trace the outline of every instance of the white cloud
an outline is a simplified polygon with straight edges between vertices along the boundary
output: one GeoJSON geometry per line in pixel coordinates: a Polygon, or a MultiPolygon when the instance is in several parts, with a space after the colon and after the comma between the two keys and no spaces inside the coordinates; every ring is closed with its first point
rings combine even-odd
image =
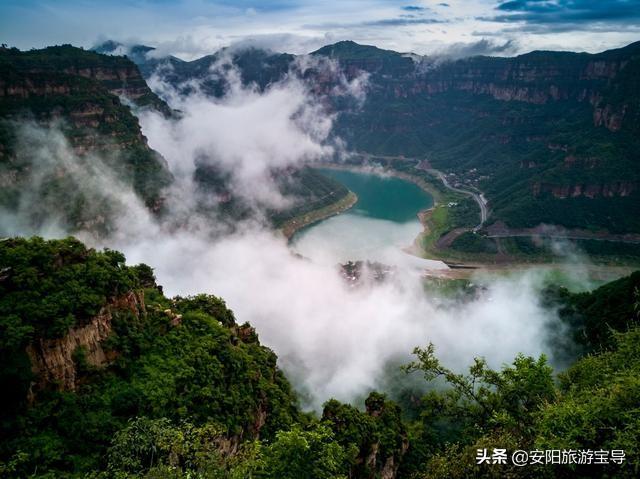
{"type": "MultiPolygon", "coordinates": [[[[338,273],[331,251],[318,244],[312,257],[325,261],[306,260],[294,255],[284,239],[254,222],[238,224],[234,233],[221,232],[216,222],[199,218],[193,210],[180,227],[153,219],[129,189],[108,180],[103,171],[89,168],[77,172],[83,183],[115,204],[124,206],[112,236],[100,239],[80,235],[96,246],[106,246],[124,251],[130,263],[145,262],[155,267],[158,279],[169,295],[208,292],[224,297],[240,322],[248,321],[255,326],[263,342],[280,356],[280,364],[299,389],[310,394],[310,406],[317,407],[332,396],[349,401],[384,382],[384,368],[390,360],[408,359],[413,347],[434,341],[444,362],[463,369],[475,355],[485,356],[493,367],[511,360],[517,352],[535,355],[548,349],[546,327],[555,316],[538,303],[539,276],[535,272],[489,281],[485,294],[466,303],[444,303],[424,289],[420,277],[409,269],[401,271],[393,281],[350,289],[338,273]]],[[[323,144],[331,119],[323,117],[308,98],[303,84],[290,78],[263,93],[235,85],[221,101],[206,100],[198,95],[180,100],[184,119],[172,122],[149,116],[143,117],[142,126],[152,145],[168,159],[171,169],[180,180],[168,201],[187,204],[194,188],[190,180],[194,158],[203,155],[232,172],[236,188],[259,203],[273,199],[267,172],[270,168],[299,164],[325,152],[323,144]],[[299,111],[309,109],[308,117],[299,111]]],[[[42,143],[46,151],[59,151],[50,160],[62,164],[75,164],[76,158],[55,133],[49,140],[45,132],[42,143]]],[[[12,223],[13,233],[21,233],[19,223],[12,223]]],[[[25,150],[25,154],[37,154],[39,150],[25,150]]]]}
{"type": "Polygon", "coordinates": [[[277,50],[293,53],[305,53],[333,40],[349,39],[403,52],[430,54],[436,49],[454,43],[467,43],[473,40],[473,32],[478,31],[495,36],[500,43],[517,34],[521,52],[533,49],[574,49],[592,52],[624,45],[637,40],[640,26],[631,24],[622,29],[611,28],[595,35],[586,27],[567,32],[518,32],[513,28],[519,25],[481,21],[476,18],[495,16],[495,0],[451,1],[448,8],[438,7],[436,2],[428,4],[431,10],[407,13],[399,3],[381,0],[330,2],[314,2],[302,0],[270,8],[268,3],[254,5],[198,0],[184,0],[180,2],[164,2],[158,5],[145,2],[104,2],[99,5],[83,2],[56,2],[54,6],[45,2],[9,3],[0,6],[0,28],[7,42],[22,48],[38,47],[68,42],[89,47],[94,44],[97,35],[118,39],[136,36],[141,42],[160,46],[161,51],[188,59],[193,59],[244,39],[263,41],[277,50]],[[422,24],[393,25],[406,14],[417,16],[406,20],[418,21],[429,18],[446,23],[432,25],[422,24]]]}

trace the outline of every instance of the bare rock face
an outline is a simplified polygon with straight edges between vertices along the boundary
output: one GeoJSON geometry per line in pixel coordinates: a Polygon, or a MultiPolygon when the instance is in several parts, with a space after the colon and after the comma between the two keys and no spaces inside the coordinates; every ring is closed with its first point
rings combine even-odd
{"type": "Polygon", "coordinates": [[[600,198],[625,197],[629,196],[639,188],[637,182],[629,181],[617,181],[598,184],[563,184],[559,185],[555,184],[543,183],[538,181],[533,183],[532,188],[532,192],[533,196],[537,197],[544,193],[549,193],[555,198],[560,199],[582,197],[591,199],[600,198]]]}
{"type": "Polygon", "coordinates": [[[117,312],[129,312],[137,317],[146,313],[143,292],[130,292],[124,296],[113,299],[85,324],[71,328],[64,337],[53,339],[39,338],[27,347],[27,353],[30,359],[35,380],[32,384],[28,399],[33,400],[37,392],[51,387],[63,391],[75,391],[79,379],[78,368],[75,358],[76,352],[81,348],[87,365],[98,368],[104,367],[114,359],[113,354],[103,348],[102,342],[111,334],[113,315],[117,312]]]}
{"type": "Polygon", "coordinates": [[[623,120],[627,109],[626,104],[617,109],[608,104],[604,106],[599,106],[594,109],[593,117],[594,125],[597,126],[603,126],[612,132],[619,131],[622,127],[623,120]]]}

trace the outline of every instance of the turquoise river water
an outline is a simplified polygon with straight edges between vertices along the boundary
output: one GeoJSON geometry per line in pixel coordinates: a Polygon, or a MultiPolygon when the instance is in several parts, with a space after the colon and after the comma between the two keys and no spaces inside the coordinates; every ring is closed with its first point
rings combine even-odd
{"type": "Polygon", "coordinates": [[[411,245],[422,230],[418,217],[419,212],[433,206],[433,197],[413,183],[396,177],[353,171],[326,169],[320,169],[322,173],[341,182],[358,196],[358,201],[350,210],[322,221],[300,231],[293,237],[292,246],[297,252],[316,261],[333,264],[337,261],[356,260],[373,260],[400,265],[408,264],[421,267],[437,267],[439,262],[419,259],[404,252],[411,245]]]}

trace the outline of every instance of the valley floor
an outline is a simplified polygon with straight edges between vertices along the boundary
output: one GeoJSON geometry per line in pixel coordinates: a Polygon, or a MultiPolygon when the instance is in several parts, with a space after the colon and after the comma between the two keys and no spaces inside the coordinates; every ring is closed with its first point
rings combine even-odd
{"type": "Polygon", "coordinates": [[[357,202],[358,198],[353,192],[349,192],[346,196],[331,204],[295,217],[285,222],[280,229],[282,233],[287,239],[291,239],[296,232],[303,228],[343,212],[349,209],[357,202]]]}
{"type": "MultiPolygon", "coordinates": [[[[443,261],[450,268],[426,271],[425,275],[449,278],[468,278],[480,271],[495,273],[509,273],[533,266],[552,269],[563,269],[571,258],[557,256],[551,253],[523,254],[513,244],[515,238],[538,238],[542,236],[555,240],[595,240],[599,241],[618,240],[634,243],[638,241],[637,235],[626,235],[622,238],[610,238],[604,233],[577,232],[557,229],[553,235],[548,231],[542,231],[538,228],[525,231],[512,231],[505,227],[500,230],[500,222],[485,228],[488,234],[478,234],[490,214],[486,201],[480,192],[464,191],[449,185],[443,173],[427,167],[420,169],[421,175],[398,169],[326,162],[316,165],[320,168],[352,171],[363,173],[377,173],[397,177],[414,183],[432,196],[434,200],[433,206],[420,212],[418,216],[424,230],[405,252],[426,259],[443,261]],[[495,244],[495,251],[462,251],[452,248],[453,243],[464,234],[480,238],[495,244]],[[453,210],[454,206],[464,198],[471,198],[480,208],[466,217],[466,224],[458,225],[453,210]]],[[[584,266],[585,275],[596,281],[610,280],[632,273],[640,264],[640,259],[610,255],[590,255],[584,266]]],[[[311,212],[287,222],[281,230],[288,239],[299,229],[345,211],[355,204],[357,197],[353,194],[327,207],[311,212]]],[[[570,255],[579,256],[574,250],[570,255]]]]}

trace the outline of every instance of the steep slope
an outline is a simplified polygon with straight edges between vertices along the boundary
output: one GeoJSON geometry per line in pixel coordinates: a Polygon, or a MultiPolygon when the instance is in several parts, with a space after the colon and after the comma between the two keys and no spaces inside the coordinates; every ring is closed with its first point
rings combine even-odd
{"type": "Polygon", "coordinates": [[[595,55],[560,52],[534,52],[514,58],[479,57],[439,63],[424,58],[407,74],[405,66],[397,67],[399,74],[381,73],[382,62],[393,58],[397,62],[410,60],[378,50],[372,63],[372,48],[341,43],[319,51],[338,59],[349,71],[355,67],[372,73],[372,82],[363,110],[342,115],[336,130],[356,150],[376,155],[427,158],[433,166],[456,174],[459,182],[474,184],[487,193],[495,220],[501,220],[515,227],[534,226],[540,223],[555,223],[570,227],[604,229],[614,232],[640,231],[637,215],[631,214],[640,207],[640,170],[638,162],[640,99],[637,70],[640,63],[640,43],[595,55]]]}
{"type": "MultiPolygon", "coordinates": [[[[151,209],[157,211],[162,207],[161,190],[170,183],[171,177],[164,159],[149,147],[136,118],[125,102],[130,102],[140,108],[155,108],[166,114],[170,113],[169,107],[150,90],[135,65],[127,59],[102,55],[66,45],[25,52],[14,49],[0,49],[0,183],[3,187],[0,197],[0,205],[10,211],[19,210],[25,190],[37,196],[32,202],[32,225],[36,227],[51,217],[60,217],[64,227],[70,230],[88,226],[101,233],[108,230],[111,213],[102,194],[83,187],[79,171],[88,171],[114,179],[132,187],[151,209]],[[55,143],[50,136],[61,135],[55,143]]],[[[109,183],[105,178],[103,188],[109,188],[109,183]]]]}
{"type": "Polygon", "coordinates": [[[637,455],[640,355],[640,331],[637,327],[639,272],[588,293],[573,294],[560,288],[550,288],[545,296],[562,315],[552,326],[559,349],[572,345],[571,336],[582,337],[590,352],[557,378],[545,359],[518,355],[512,363],[494,371],[479,357],[465,375],[445,368],[434,355],[433,346],[416,350],[417,359],[407,370],[420,372],[428,382],[438,377],[445,379],[421,398],[413,392],[403,399],[406,416],[396,403],[373,391],[366,397],[363,410],[331,399],[324,404],[321,420],[299,412],[296,399],[271,350],[261,345],[255,330],[247,324],[239,324],[222,299],[209,295],[166,298],[148,265],[126,266],[124,256],[116,251],[94,251],[73,238],[54,240],[11,238],[0,241],[0,433],[0,474],[7,477],[120,477],[135,478],[172,477],[261,477],[267,479],[332,478],[493,477],[507,472],[513,477],[583,477],[637,477],[637,455]],[[549,466],[530,464],[531,471],[511,465],[478,465],[474,459],[478,448],[526,449],[623,450],[626,459],[601,465],[572,463],[549,466]]]}
{"type": "MultiPolygon", "coordinates": [[[[114,41],[108,41],[94,47],[95,51],[111,55],[125,55],[137,64],[147,79],[157,73],[180,93],[186,95],[194,92],[194,80],[198,85],[198,90],[214,97],[222,97],[230,88],[229,79],[237,78],[245,85],[251,85],[262,92],[270,85],[283,79],[292,66],[294,55],[269,52],[258,48],[227,48],[193,61],[184,61],[172,56],[161,57],[154,53],[154,48],[143,45],[126,46],[114,41]]],[[[348,190],[337,182],[308,168],[288,168],[271,172],[281,194],[290,200],[291,206],[280,210],[273,209],[265,213],[275,229],[279,228],[287,221],[338,202],[346,198],[348,190]]],[[[226,216],[237,220],[251,216],[253,207],[234,195],[229,187],[229,172],[201,161],[196,166],[194,177],[201,193],[206,196],[214,195],[221,202],[215,207],[226,216]]],[[[202,212],[209,215],[206,204],[202,212]]]]}
{"type": "Polygon", "coordinates": [[[195,79],[201,82],[200,86],[205,93],[215,96],[221,96],[228,86],[226,79],[212,73],[213,68],[227,70],[234,66],[238,68],[242,81],[246,84],[254,84],[261,89],[272,83],[281,79],[288,70],[294,55],[275,53],[252,47],[242,48],[227,48],[192,61],[185,61],[173,56],[158,56],[154,54],[154,48],[144,45],[125,46],[117,42],[107,41],[93,48],[97,52],[113,55],[126,54],[131,60],[137,64],[145,78],[151,77],[156,71],[161,72],[163,79],[186,93],[190,92],[192,87],[185,84],[195,79]]]}
{"type": "MultiPolygon", "coordinates": [[[[640,43],[596,54],[538,51],[512,58],[476,57],[453,61],[398,53],[344,40],[320,49],[309,56],[330,58],[338,62],[347,78],[352,79],[364,71],[369,75],[366,101],[358,110],[332,97],[331,93],[338,80],[335,74],[310,69],[304,74],[313,91],[339,114],[334,133],[344,139],[352,150],[371,155],[428,159],[432,166],[455,175],[455,182],[477,186],[487,194],[492,212],[490,221],[516,228],[531,227],[544,223],[618,233],[640,231],[640,219],[633,213],[640,208],[640,171],[637,153],[640,149],[640,43]]],[[[229,61],[238,68],[245,82],[254,82],[261,88],[295,70],[294,57],[250,49],[234,51],[229,61]]],[[[177,67],[167,78],[177,85],[190,78],[201,78],[222,52],[177,67]]],[[[224,90],[224,84],[213,82],[206,87],[211,94],[220,95],[224,90]]]]}
{"type": "Polygon", "coordinates": [[[0,399],[0,473],[13,477],[214,477],[262,477],[270,479],[340,477],[375,478],[394,478],[407,447],[407,435],[398,406],[378,393],[369,394],[366,414],[332,400],[326,405],[324,423],[300,413],[289,384],[277,366],[275,353],[260,344],[256,331],[247,324],[239,324],[222,299],[209,295],[167,298],[155,281],[152,269],[146,265],[126,266],[124,255],[115,251],[94,251],[73,238],[48,241],[37,238],[7,238],[0,243],[0,386],[5,392],[0,399]],[[367,426],[355,437],[349,431],[362,425],[367,426]]]}
{"type": "Polygon", "coordinates": [[[247,324],[239,325],[222,300],[207,295],[169,300],[162,295],[148,266],[127,267],[122,254],[112,251],[99,252],[87,248],[75,239],[53,240],[12,238],[0,242],[0,355],[2,362],[0,382],[4,391],[0,419],[3,440],[0,449],[0,468],[6,456],[22,450],[30,455],[31,472],[35,463],[41,471],[98,468],[114,433],[125,426],[131,417],[166,418],[179,422],[188,419],[197,425],[210,424],[216,448],[229,453],[237,449],[241,441],[273,436],[276,430],[288,426],[298,413],[288,382],[277,368],[275,354],[260,344],[254,330],[247,324]],[[33,275],[39,278],[36,286],[29,278],[33,275]]]}

